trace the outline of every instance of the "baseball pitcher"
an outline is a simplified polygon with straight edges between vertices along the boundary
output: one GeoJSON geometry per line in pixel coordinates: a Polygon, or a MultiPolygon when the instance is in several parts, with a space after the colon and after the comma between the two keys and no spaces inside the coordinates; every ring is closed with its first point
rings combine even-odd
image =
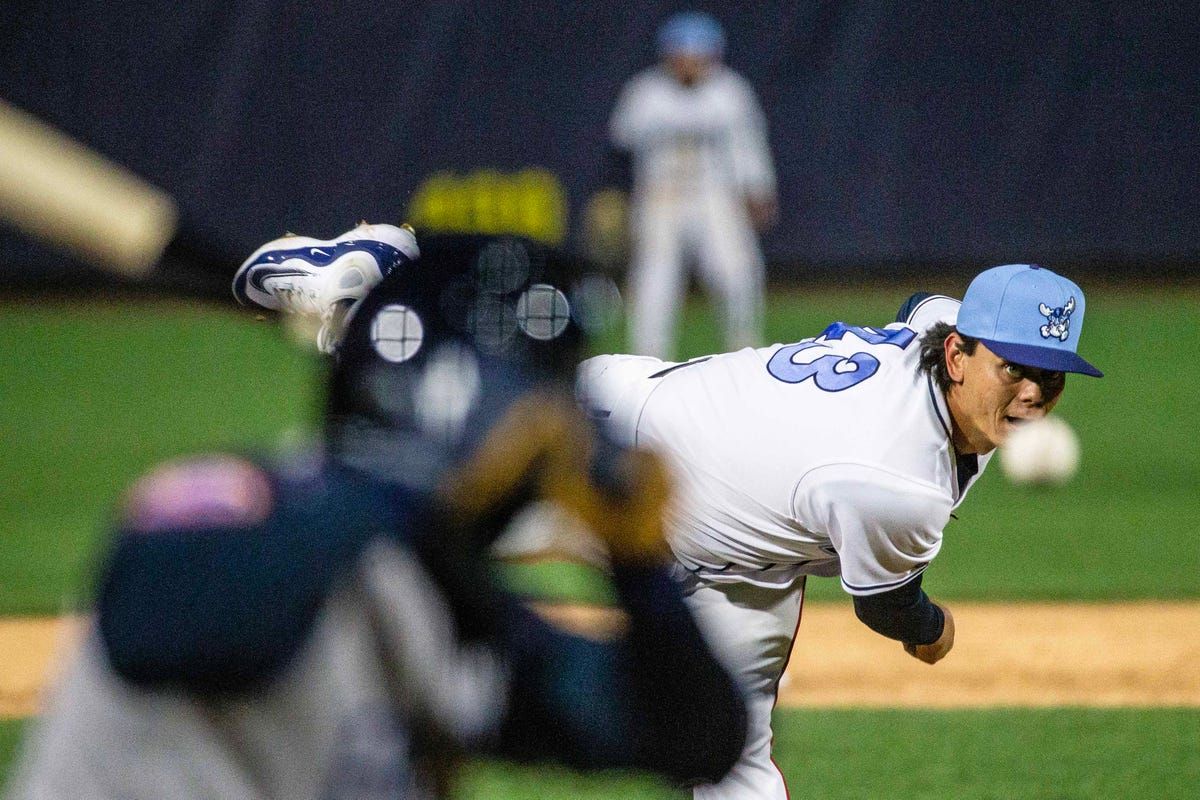
{"type": "Polygon", "coordinates": [[[598,356],[581,365],[578,389],[586,404],[629,444],[650,448],[667,456],[680,485],[667,513],[671,542],[690,606],[716,649],[750,692],[750,734],[741,760],[723,781],[694,791],[700,800],[785,799],[784,779],[771,758],[770,714],[799,623],[806,575],[837,576],[854,601],[856,615],[874,631],[901,642],[907,653],[931,665],[947,655],[954,643],[954,621],[948,607],[931,601],[922,588],[923,574],[940,549],[945,526],[987,464],[993,450],[1018,426],[1047,415],[1059,400],[1067,373],[1101,374],[1076,354],[1086,304],[1080,287],[1047,269],[1017,264],[986,270],[972,282],[962,303],[945,296],[914,295],[891,325],[873,327],[834,323],[814,338],[673,363],[637,356],[598,356]],[[1049,336],[1045,309],[1061,317],[1049,336]]]}

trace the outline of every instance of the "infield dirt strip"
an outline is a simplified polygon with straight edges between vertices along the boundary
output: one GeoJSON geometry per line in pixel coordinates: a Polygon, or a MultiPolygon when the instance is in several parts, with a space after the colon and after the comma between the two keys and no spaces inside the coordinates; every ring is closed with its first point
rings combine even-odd
{"type": "MultiPolygon", "coordinates": [[[[952,604],[957,630],[955,649],[943,662],[930,667],[906,655],[899,644],[875,635],[855,619],[850,604],[814,604],[805,608],[794,652],[780,694],[780,705],[814,707],[894,707],[947,708],[1010,706],[1066,706],[1200,707],[1200,603],[1146,603],[1112,604],[952,604]]],[[[0,717],[13,718],[35,714],[49,676],[73,642],[80,623],[69,618],[0,618],[0,717]]],[[[615,620],[609,610],[554,606],[547,614],[569,627],[594,632],[610,628],[615,620]]]]}

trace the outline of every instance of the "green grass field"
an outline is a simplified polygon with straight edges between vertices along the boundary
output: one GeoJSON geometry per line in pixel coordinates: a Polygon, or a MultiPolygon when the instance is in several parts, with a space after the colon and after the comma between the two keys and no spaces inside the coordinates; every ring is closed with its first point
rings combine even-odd
{"type": "MultiPolygon", "coordinates": [[[[869,798],[903,798],[911,800],[1092,800],[1099,798],[1193,800],[1200,782],[1200,713],[1181,710],[1125,710],[1065,709],[1057,710],[995,710],[970,712],[896,711],[777,711],[776,760],[787,774],[791,796],[833,800],[865,800],[869,798]]],[[[651,779],[611,773],[585,776],[549,766],[530,767],[478,762],[467,765],[455,795],[460,800],[544,800],[548,798],[647,800],[683,800],[690,795],[651,779]]],[[[0,722],[0,774],[18,745],[20,722],[0,722]]]]}
{"type": "MultiPolygon", "coordinates": [[[[276,327],[223,309],[190,309],[177,304],[34,305],[10,302],[0,306],[0,437],[5,457],[0,466],[0,614],[53,614],[85,601],[90,571],[103,547],[105,523],[122,488],[143,469],[163,458],[207,448],[267,449],[312,434],[322,372],[319,360],[289,345],[276,327]]],[[[1195,434],[1196,380],[1179,361],[1200,342],[1200,296],[1194,291],[1091,291],[1082,351],[1108,374],[1102,381],[1072,377],[1059,411],[1081,434],[1084,458],[1080,476],[1062,490],[1028,491],[1007,485],[998,473],[983,479],[947,531],[945,547],[925,579],[931,592],[952,600],[1200,598],[1200,552],[1194,524],[1200,453],[1195,434]]],[[[778,760],[791,779],[794,796],[833,797],[1007,798],[1194,797],[1200,784],[1200,712],[1195,710],[1013,711],[976,712],[782,712],[777,734],[778,760]]],[[[908,290],[879,288],[864,292],[776,295],[767,322],[772,340],[791,341],[816,333],[834,318],[867,325],[889,322],[908,290]]],[[[614,789],[610,779],[479,765],[470,770],[460,796],[488,798],[676,796],[655,784],[638,781],[614,789]]],[[[692,308],[682,355],[696,355],[718,349],[705,308],[692,308]]],[[[515,574],[516,581],[555,593],[580,593],[579,575],[545,570],[515,574]]],[[[0,723],[0,772],[17,739],[17,723],[0,723]]],[[[824,579],[811,592],[816,600],[842,599],[835,583],[824,579]]],[[[604,593],[594,580],[583,581],[584,594],[604,593]]],[[[620,349],[612,338],[599,349],[620,349]]]]}
{"type": "MultiPolygon", "coordinates": [[[[1200,784],[1200,716],[1184,711],[1069,710],[1002,710],[979,712],[901,712],[897,711],[777,712],[777,726],[789,735],[777,736],[776,759],[786,772],[791,796],[839,800],[878,798],[981,800],[1064,800],[1068,798],[1191,798],[1200,784]]],[[[651,782],[614,786],[596,780],[580,781],[553,771],[554,789],[539,796],[586,799],[629,796],[630,789],[647,798],[677,798],[689,796],[651,782]]],[[[460,796],[478,800],[508,796],[521,797],[521,781],[529,778],[526,770],[479,764],[470,771],[460,796]]]]}

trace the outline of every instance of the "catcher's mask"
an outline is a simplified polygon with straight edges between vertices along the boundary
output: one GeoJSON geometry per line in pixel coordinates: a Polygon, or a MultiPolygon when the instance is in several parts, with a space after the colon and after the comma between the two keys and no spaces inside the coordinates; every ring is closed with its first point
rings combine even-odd
{"type": "Polygon", "coordinates": [[[421,258],[408,269],[392,273],[368,294],[349,319],[333,370],[326,419],[326,437],[330,455],[348,464],[417,489],[440,491],[471,516],[493,515],[500,507],[515,506],[546,464],[585,454],[591,440],[571,399],[573,377],[597,304],[584,262],[520,237],[446,235],[420,237],[421,258]]]}

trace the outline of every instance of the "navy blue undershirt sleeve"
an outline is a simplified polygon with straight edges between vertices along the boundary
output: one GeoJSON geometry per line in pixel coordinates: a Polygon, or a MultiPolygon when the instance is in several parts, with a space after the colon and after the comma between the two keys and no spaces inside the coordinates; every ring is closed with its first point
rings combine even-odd
{"type": "Polygon", "coordinates": [[[580,768],[629,767],[651,769],[686,784],[717,780],[736,762],[744,743],[746,724],[745,703],[735,684],[716,662],[684,606],[677,587],[660,567],[615,566],[614,580],[620,601],[628,614],[628,633],[616,642],[598,642],[559,632],[519,605],[507,608],[506,638],[512,658],[514,678],[511,711],[497,745],[498,753],[521,760],[553,759],[580,768]]]}
{"type": "Polygon", "coordinates": [[[614,584],[630,619],[627,641],[638,659],[632,667],[635,691],[646,722],[639,727],[641,752],[654,756],[654,767],[689,783],[719,780],[741,755],[747,725],[746,710],[740,690],[712,655],[683,599],[679,588],[663,568],[615,564],[614,584]]]}
{"type": "Polygon", "coordinates": [[[909,644],[931,644],[941,636],[944,625],[944,614],[928,597],[921,588],[922,576],[918,575],[915,579],[897,588],[878,594],[854,597],[855,612],[859,620],[881,635],[909,644]]]}
{"type": "Polygon", "coordinates": [[[618,683],[622,670],[617,646],[572,635],[553,627],[514,598],[505,597],[497,603],[500,625],[497,646],[506,655],[512,670],[509,709],[497,738],[490,744],[496,754],[518,761],[553,760],[579,769],[630,766],[633,761],[626,735],[633,725],[627,687],[618,683]]]}
{"type": "Polygon", "coordinates": [[[896,322],[907,323],[912,314],[920,303],[934,294],[927,292],[917,292],[910,296],[901,306],[896,317],[896,322]]]}

